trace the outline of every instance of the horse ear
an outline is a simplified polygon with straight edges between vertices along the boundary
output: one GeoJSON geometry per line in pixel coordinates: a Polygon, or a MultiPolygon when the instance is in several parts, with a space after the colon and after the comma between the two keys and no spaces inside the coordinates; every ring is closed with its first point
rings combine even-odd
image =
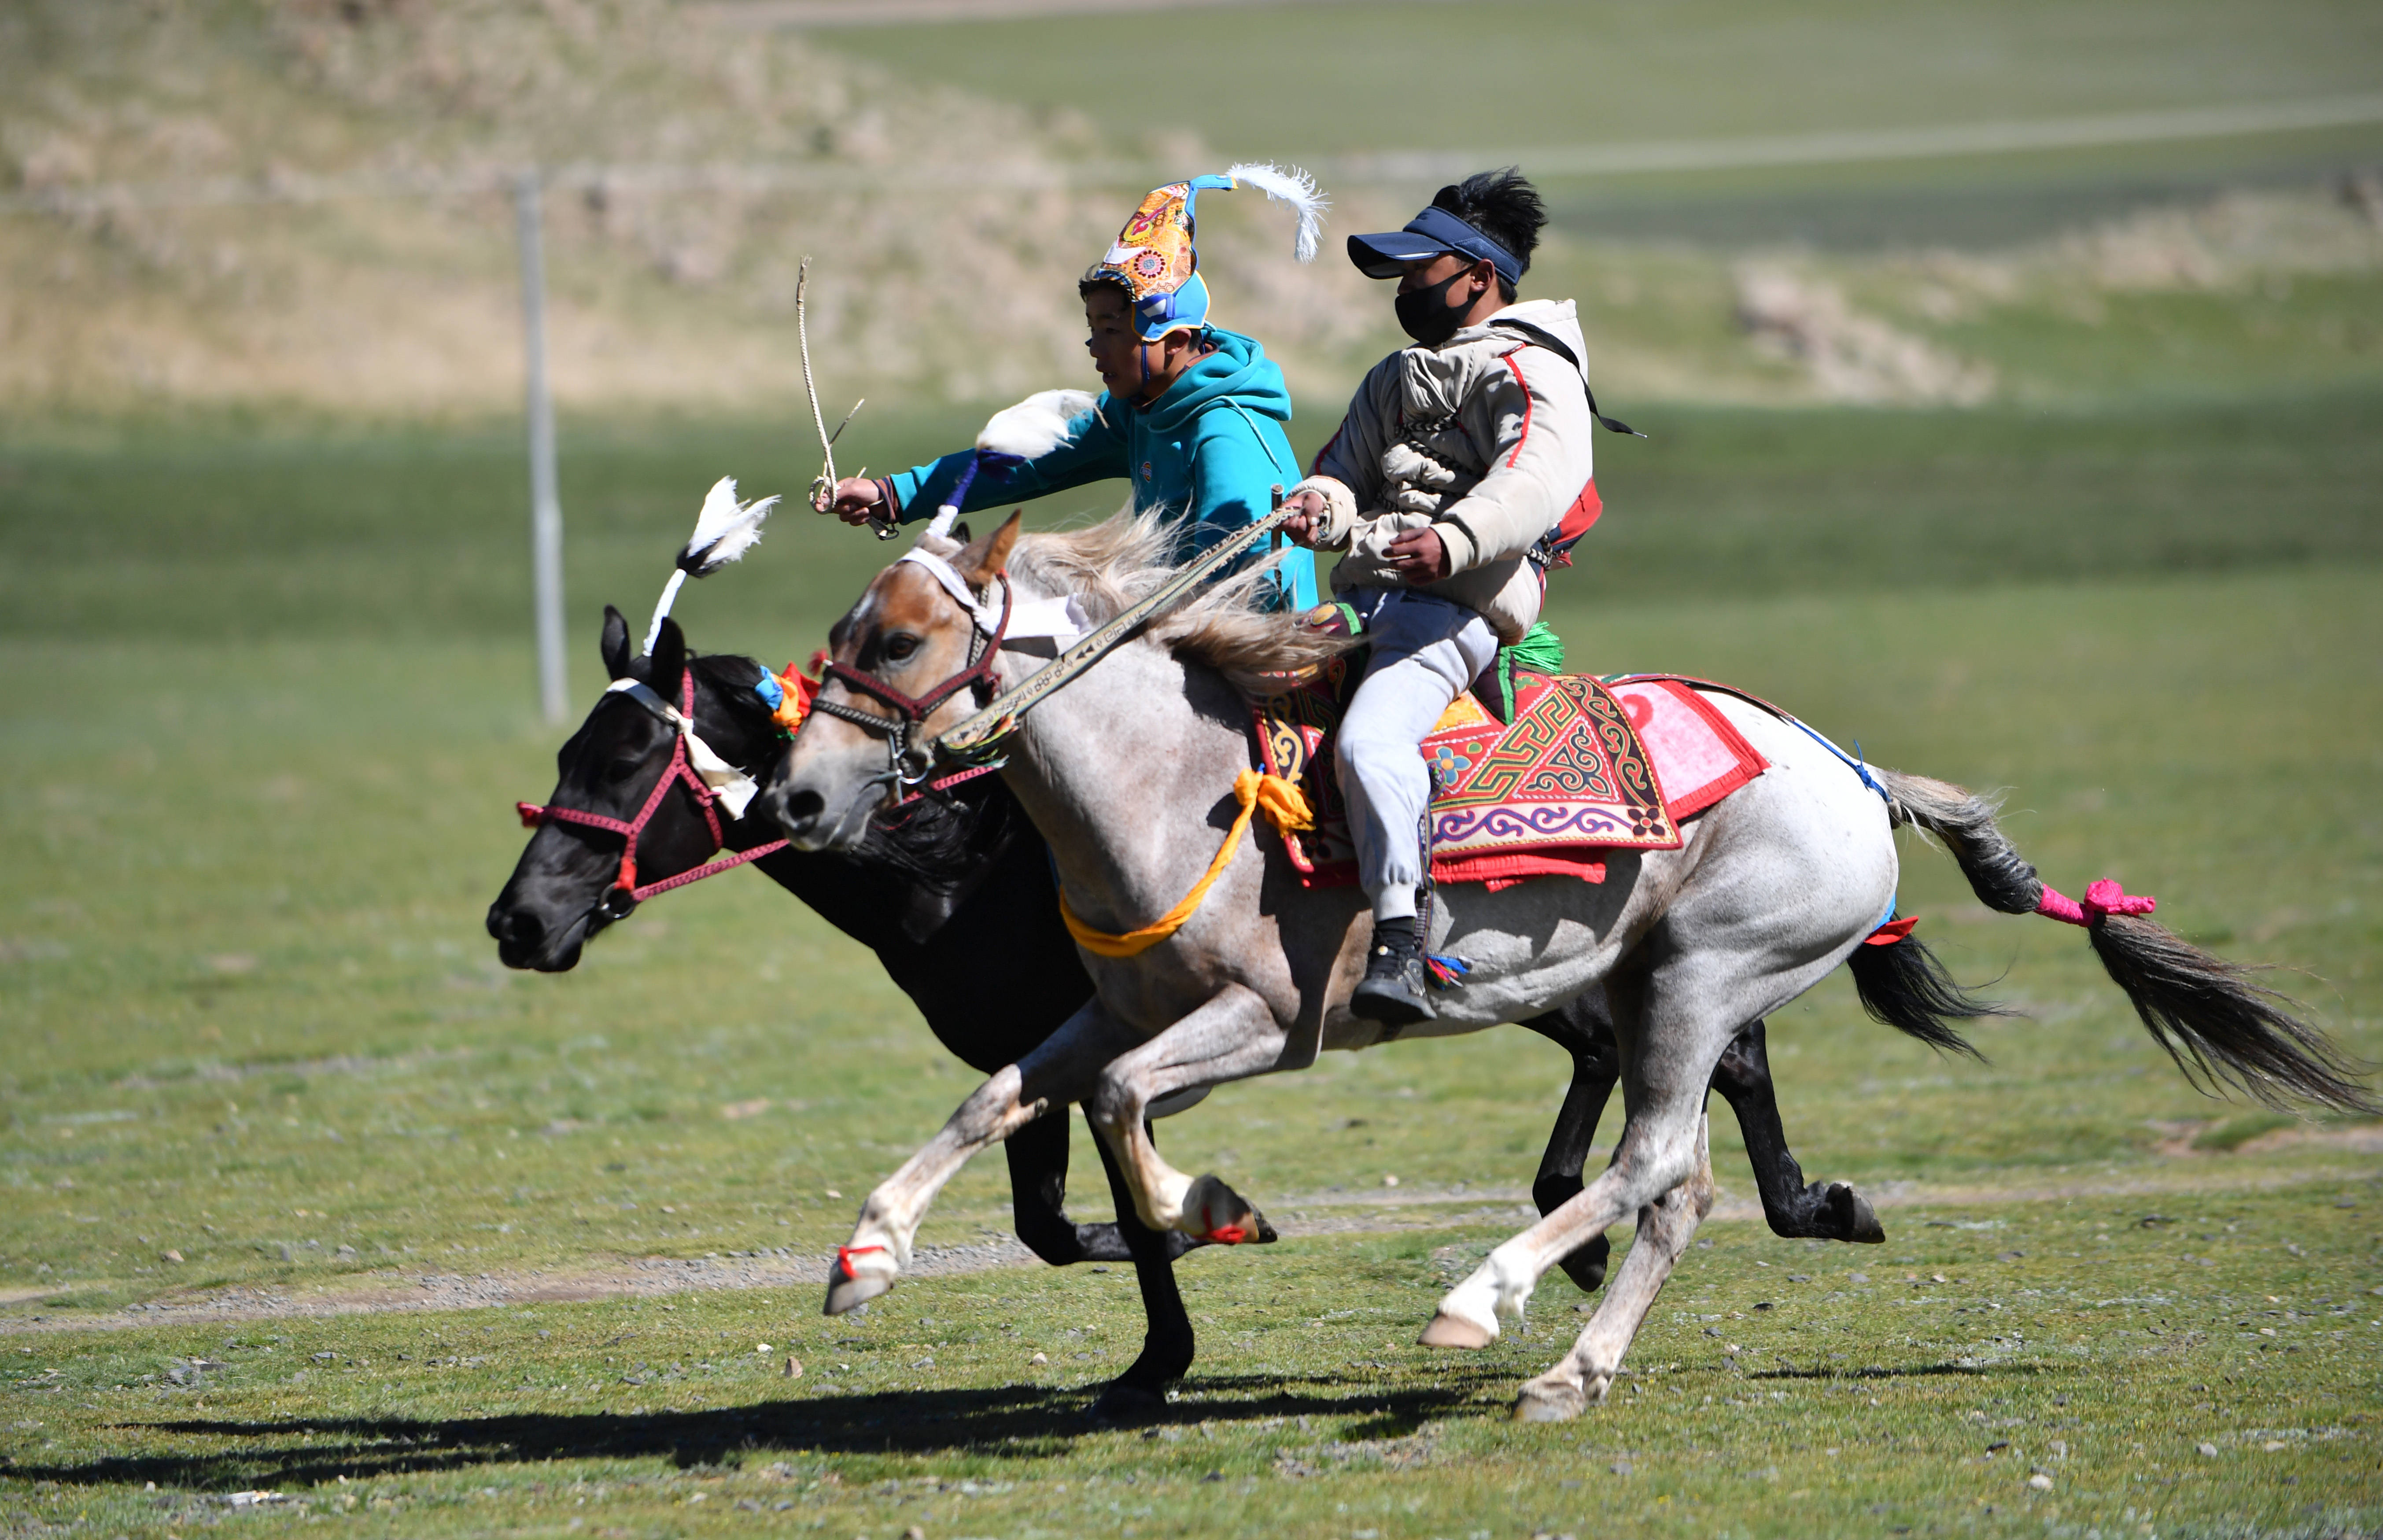
{"type": "Polygon", "coordinates": [[[647,684],[666,701],[676,704],[686,660],[686,650],[683,634],[675,620],[665,618],[648,660],[647,684]]]}
{"type": "Polygon", "coordinates": [[[1004,569],[1019,531],[1023,511],[1020,508],[993,532],[965,548],[953,563],[979,588],[991,582],[995,573],[1004,569]]]}
{"type": "Polygon", "coordinates": [[[600,643],[601,654],[610,679],[616,681],[629,676],[632,659],[628,625],[624,616],[613,607],[607,604],[600,643]]]}

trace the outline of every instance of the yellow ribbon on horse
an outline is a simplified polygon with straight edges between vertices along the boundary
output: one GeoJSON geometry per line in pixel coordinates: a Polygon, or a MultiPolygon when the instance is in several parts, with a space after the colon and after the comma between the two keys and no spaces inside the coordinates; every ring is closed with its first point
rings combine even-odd
{"type": "Polygon", "coordinates": [[[1237,776],[1233,790],[1241,807],[1222,845],[1203,876],[1173,908],[1151,924],[1122,934],[1101,931],[1086,924],[1072,909],[1062,888],[1058,897],[1063,922],[1078,943],[1096,955],[1117,958],[1134,956],[1173,935],[1198,910],[1207,893],[1230,863],[1255,811],[1263,810],[1279,834],[1314,828],[1313,809],[1296,784],[1272,773],[1245,769],[1237,776]]]}

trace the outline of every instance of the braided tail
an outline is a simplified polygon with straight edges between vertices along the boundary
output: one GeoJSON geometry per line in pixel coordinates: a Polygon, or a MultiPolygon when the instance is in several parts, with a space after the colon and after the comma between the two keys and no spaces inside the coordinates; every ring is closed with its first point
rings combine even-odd
{"type": "Polygon", "coordinates": [[[2094,882],[2081,904],[2050,890],[1998,829],[1998,804],[1947,782],[1872,768],[1890,795],[1895,821],[1910,823],[1944,842],[1982,901],[2005,914],[2039,913],[2086,928],[2093,949],[2152,1036],[2196,1088],[2214,1095],[2231,1086],[2271,1106],[2285,1108],[2296,1102],[2369,1115],[2383,1109],[2361,1080],[2365,1069],[2296,1015],[2297,1002],[2253,980],[2260,968],[2232,963],[2193,945],[2146,917],[2154,902],[2123,894],[2116,882],[2094,882]]]}

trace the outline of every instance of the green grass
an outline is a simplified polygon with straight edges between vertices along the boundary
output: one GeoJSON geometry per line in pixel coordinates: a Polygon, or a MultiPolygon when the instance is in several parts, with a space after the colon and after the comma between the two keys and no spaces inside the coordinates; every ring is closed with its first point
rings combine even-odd
{"type": "MultiPolygon", "coordinates": [[[[2371,388],[2066,412],[1724,411],[1658,406],[1627,413],[1650,439],[1602,438],[1598,479],[1609,511],[1557,594],[1600,605],[1649,597],[1863,590],[2375,561],[2383,552],[2373,493],[2383,462],[2374,427],[2383,397],[2371,388]]],[[[51,439],[0,446],[0,635],[193,641],[400,636],[479,643],[520,636],[526,627],[525,474],[518,438],[508,431],[352,430],[323,439],[228,435],[204,423],[117,429],[81,443],[51,439]]],[[[795,499],[746,566],[690,591],[682,612],[699,646],[806,656],[886,553],[798,506],[815,465],[798,434],[778,425],[627,426],[598,421],[568,427],[562,458],[571,635],[591,647],[604,602],[643,614],[706,487],[722,473],[795,499]]],[[[847,464],[900,467],[968,440],[981,409],[858,420],[847,464]]],[[[1108,512],[1113,492],[1099,487],[1034,505],[1034,524],[1108,512]]],[[[1339,401],[1320,401],[1291,425],[1303,457],[1337,423],[1339,401]]]]}
{"type": "MultiPolygon", "coordinates": [[[[1910,847],[1902,900],[1953,967],[2031,1013],[1979,1029],[1989,1065],[1944,1062],[1866,1020],[1838,979],[1772,1023],[1787,1129],[1811,1176],[1854,1180],[1886,1201],[1883,1251],[1807,1247],[1725,1216],[1658,1305],[1614,1404],[1563,1430],[1504,1423],[1513,1383],[1551,1358],[1577,1293],[1551,1275],[1525,1337],[1467,1360],[1408,1347],[1437,1290],[1509,1228],[1562,1088],[1561,1057],[1524,1033],[1407,1045],[1228,1090],[1161,1134],[1178,1162],[1224,1174],[1284,1226],[1283,1245],[1186,1263],[1204,1358],[1157,1436],[1085,1429],[1085,1390],[1130,1357],[1139,1309],[1124,1274],[1002,1269],[911,1280],[862,1322],[821,1322],[813,1286],[318,1318],[295,1313],[467,1296],[479,1275],[549,1296],[661,1288],[667,1266],[766,1250],[815,1259],[844,1238],[856,1199],[920,1142],[970,1084],[865,955],[764,881],[732,876],[650,905],[558,979],[505,974],[478,924],[522,841],[509,803],[547,790],[557,733],[534,721],[518,622],[519,471],[502,437],[217,440],[189,425],[0,459],[0,567],[14,621],[0,647],[0,1509],[11,1526],[185,1534],[221,1492],[272,1486],[364,1534],[678,1533],[791,1522],[841,1534],[1306,1534],[1755,1533],[2300,1533],[2375,1522],[2377,1203],[2370,1133],[2336,1126],[2294,1143],[2270,1117],[2187,1090],[2068,930],[1986,915],[1938,854],[1910,847]],[[213,1300],[266,1312],[215,1324],[176,1313],[213,1300]]],[[[2182,931],[2287,976],[2354,1053],[2380,1057],[2383,630],[2359,401],[2315,397],[2125,414],[1693,413],[1608,453],[1610,515],[1550,610],[1579,667],[1677,667],[1756,688],[1883,762],[2014,792],[2010,828],[2057,885],[2118,875],[2182,931]]],[[[608,595],[640,611],[710,475],[800,489],[800,450],[750,428],[609,433],[583,425],[567,440],[578,635],[608,595]]],[[[795,513],[751,561],[682,601],[697,642],[804,655],[883,549],[795,513]]],[[[945,1190],[920,1239],[951,1248],[1007,1228],[1006,1181],[986,1160],[945,1190]]],[[[957,433],[967,418],[885,422],[859,452],[886,464],[957,433]]],[[[1727,1118],[1713,1144],[1730,1216],[1751,1193],[1727,1118]]],[[[1077,1131],[1078,1209],[1099,1206],[1094,1159],[1077,1131]]]]}
{"type": "Polygon", "coordinates": [[[225,1511],[213,1494],[272,1489],[291,1501],[242,1518],[243,1532],[328,1519],[340,1534],[697,1534],[786,1528],[847,1534],[1410,1535],[1933,1534],[2337,1534],[2373,1520],[2378,1439],[2373,1385],[2373,1187],[2346,1207],[2330,1188],[2198,1198],[2163,1220],[2137,1202],[2000,1203],[1908,1212],[1886,1251],[1852,1254],[1718,1224],[1653,1313],[1612,1401],[1574,1425],[1519,1428],[1501,1418],[1512,1381],[1544,1361],[1576,1317],[1547,1289],[1527,1331],[1475,1358],[1436,1357],[1408,1341],[1435,1288],[1498,1232],[1448,1227],[1195,1259],[1182,1269],[1214,1357],[1156,1427],[1097,1432],[1081,1423],[1086,1386],[1130,1351],[1139,1319],[1119,1282],[1032,1271],[987,1275],[896,1294],[860,1321],[818,1322],[808,1299],[756,1295],[19,1337],[0,1361],[13,1427],[0,1508],[28,1532],[184,1533],[225,1511]]]}
{"type": "MultiPolygon", "coordinates": [[[[823,43],[919,80],[1082,117],[1113,154],[1163,142],[1166,130],[1191,129],[1222,157],[1289,158],[1432,150],[1526,152],[1533,147],[2025,119],[2279,100],[2375,90],[2383,38],[2372,7],[2309,0],[2251,8],[2206,0],[2167,6],[2134,0],[1973,6],[1850,0],[1786,8],[1721,0],[1654,7],[1570,0],[1496,0],[1462,6],[1278,6],[823,31],[823,43]]],[[[2005,240],[2121,203],[2235,181],[2353,165],[2383,150],[2383,128],[1927,162],[1552,180],[1559,223],[1572,230],[1745,240],[1799,235],[1845,245],[1899,240],[2005,240]]]]}

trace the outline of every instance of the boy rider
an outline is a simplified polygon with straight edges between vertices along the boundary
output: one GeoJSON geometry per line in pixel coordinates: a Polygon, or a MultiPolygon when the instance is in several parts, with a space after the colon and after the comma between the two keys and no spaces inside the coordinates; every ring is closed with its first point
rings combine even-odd
{"type": "Polygon", "coordinates": [[[1572,301],[1517,301],[1516,290],[1547,218],[1537,191],[1512,166],[1446,187],[1401,231],[1348,238],[1350,258],[1368,277],[1397,278],[1396,316],[1415,343],[1376,364],[1358,388],[1340,427],[1289,499],[1288,536],[1317,549],[1344,551],[1330,584],[1371,642],[1370,662],[1340,728],[1337,761],[1375,928],[1364,978],[1351,999],[1352,1014],[1395,1028],[1433,1017],[1415,921],[1417,887],[1426,878],[1421,829],[1432,785],[1417,745],[1457,695],[1529,629],[1540,612],[1547,562],[1596,518],[1591,436],[1599,422],[1584,372],[1585,345],[1572,301]]]}
{"type": "MultiPolygon", "coordinates": [[[[1310,261],[1325,201],[1303,172],[1248,163],[1152,191],[1103,259],[1080,280],[1091,356],[1105,388],[1093,409],[1073,420],[1058,447],[1000,475],[975,477],[956,505],[963,514],[1015,499],[1038,498],[1105,479],[1128,478],[1136,511],[1154,511],[1183,536],[1184,555],[1196,554],[1271,511],[1271,489],[1296,477],[1297,462],[1282,426],[1292,412],[1282,373],[1255,339],[1210,324],[1211,300],[1194,244],[1197,194],[1253,187],[1290,206],[1300,220],[1294,251],[1310,261]]],[[[972,457],[965,450],[879,480],[845,478],[821,510],[857,525],[874,516],[907,522],[925,519],[953,494],[972,457]]],[[[1294,550],[1276,564],[1271,576],[1284,606],[1304,609],[1316,601],[1313,557],[1294,550]]]]}

